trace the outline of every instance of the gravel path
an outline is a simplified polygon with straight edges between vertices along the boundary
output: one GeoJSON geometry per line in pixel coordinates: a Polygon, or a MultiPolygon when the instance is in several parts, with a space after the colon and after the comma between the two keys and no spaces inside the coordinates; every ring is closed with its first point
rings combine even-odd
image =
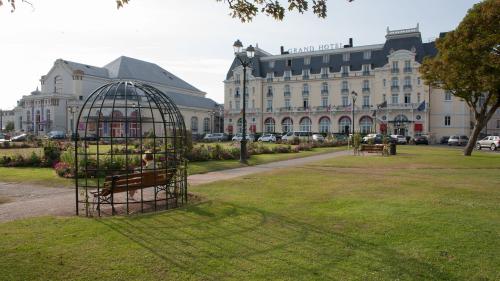
{"type": "MultiPolygon", "coordinates": [[[[70,216],[74,214],[75,202],[74,189],[66,187],[47,187],[36,185],[28,185],[21,183],[6,183],[0,182],[0,197],[6,197],[11,201],[0,205],[0,222],[4,222],[28,217],[45,216],[51,215],[56,216],[70,216]]],[[[287,160],[252,166],[193,175],[188,177],[189,186],[192,186],[209,183],[216,181],[231,179],[251,174],[278,169],[304,165],[308,163],[351,154],[349,150],[329,153],[301,158],[287,160]]]]}

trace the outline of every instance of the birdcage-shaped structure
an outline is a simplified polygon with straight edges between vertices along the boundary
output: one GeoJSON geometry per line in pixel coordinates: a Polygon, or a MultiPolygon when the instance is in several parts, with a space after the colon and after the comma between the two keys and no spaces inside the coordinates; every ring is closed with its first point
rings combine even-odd
{"type": "Polygon", "coordinates": [[[136,81],[115,81],[97,89],[87,98],[79,112],[74,135],[75,143],[75,159],[74,163],[75,179],[76,215],[96,216],[134,213],[168,209],[179,207],[187,202],[187,189],[186,132],[184,120],[177,106],[165,93],[150,85],[136,81]]]}

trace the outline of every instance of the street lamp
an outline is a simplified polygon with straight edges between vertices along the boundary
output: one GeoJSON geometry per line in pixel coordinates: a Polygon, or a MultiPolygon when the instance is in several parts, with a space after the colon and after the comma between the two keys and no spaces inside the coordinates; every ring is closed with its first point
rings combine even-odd
{"type": "Polygon", "coordinates": [[[353,92],[352,90],[351,95],[353,103],[352,108],[352,133],[354,137],[355,127],[355,103],[357,98],[357,94],[354,90],[353,92]]]}
{"type": "Polygon", "coordinates": [[[69,105],[68,108],[68,112],[72,114],[71,127],[71,133],[76,133],[75,126],[75,112],[76,114],[78,110],[78,106],[74,105],[69,105]]]}
{"type": "Polygon", "coordinates": [[[251,45],[246,48],[246,56],[241,54],[241,49],[242,51],[243,45],[240,40],[236,40],[233,45],[234,51],[235,56],[243,67],[243,98],[242,121],[242,139],[240,143],[240,163],[247,164],[247,150],[246,143],[247,145],[246,134],[246,81],[246,73],[247,67],[251,65],[252,59],[254,56],[255,50],[253,46],[251,45]]]}

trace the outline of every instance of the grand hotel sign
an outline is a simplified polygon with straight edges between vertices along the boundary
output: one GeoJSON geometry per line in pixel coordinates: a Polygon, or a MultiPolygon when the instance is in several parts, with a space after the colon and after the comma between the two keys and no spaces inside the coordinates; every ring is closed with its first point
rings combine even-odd
{"type": "Polygon", "coordinates": [[[329,44],[321,44],[316,47],[317,46],[307,46],[299,48],[291,48],[287,50],[290,54],[294,54],[307,52],[322,51],[331,50],[341,48],[343,47],[342,43],[333,43],[329,44]]]}

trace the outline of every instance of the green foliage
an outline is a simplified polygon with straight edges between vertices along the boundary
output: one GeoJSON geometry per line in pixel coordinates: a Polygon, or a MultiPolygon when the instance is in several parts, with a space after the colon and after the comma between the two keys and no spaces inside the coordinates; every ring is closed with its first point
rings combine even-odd
{"type": "Polygon", "coordinates": [[[357,133],[356,132],[353,136],[353,148],[358,149],[360,148],[361,142],[361,134],[357,133]]]}
{"type": "Polygon", "coordinates": [[[60,148],[55,142],[51,141],[47,141],[44,145],[44,160],[47,166],[52,166],[61,160],[60,159],[61,152],[60,148]]]}
{"type": "Polygon", "coordinates": [[[9,123],[8,121],[5,127],[5,131],[9,132],[14,131],[14,123],[13,121],[9,121],[9,123]]]}

